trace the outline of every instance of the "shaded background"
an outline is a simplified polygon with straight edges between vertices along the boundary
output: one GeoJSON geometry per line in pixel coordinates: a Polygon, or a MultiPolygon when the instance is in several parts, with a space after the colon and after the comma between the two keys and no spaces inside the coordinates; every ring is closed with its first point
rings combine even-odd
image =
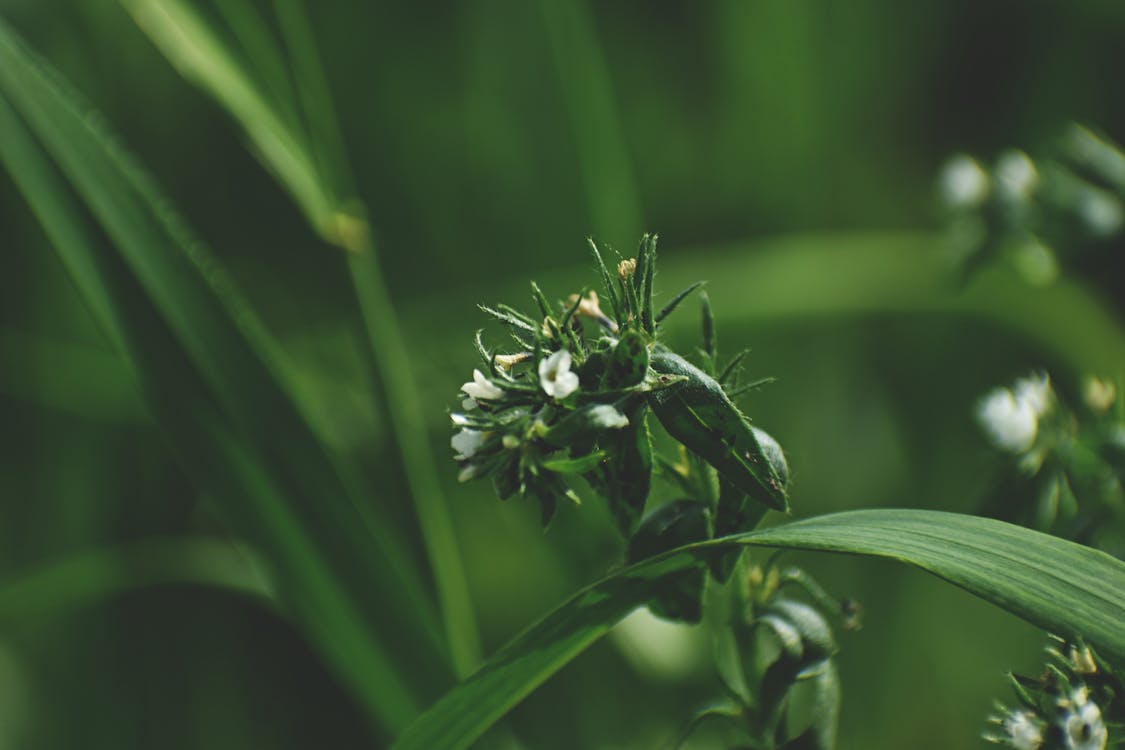
{"type": "MultiPolygon", "coordinates": [[[[973,401],[990,386],[1045,366],[1065,385],[1084,373],[1013,326],[894,299],[826,309],[820,260],[855,247],[876,248],[868,257],[910,257],[935,243],[934,174],[950,152],[969,151],[989,160],[1005,147],[1043,148],[1075,119],[1125,141],[1125,101],[1119,94],[1125,9],[1117,2],[850,2],[602,3],[576,13],[564,3],[491,0],[434,7],[333,1],[309,3],[361,194],[367,202],[427,408],[427,429],[412,436],[447,454],[447,407],[474,364],[469,334],[483,323],[476,301],[523,302],[530,276],[559,298],[592,279],[583,240],[590,233],[626,252],[643,229],[660,232],[664,296],[697,277],[708,278],[726,352],[752,346],[749,370],[779,382],[745,400],[747,411],[786,446],[794,476],[793,507],[798,516],[858,507],[905,506],[973,512],[1001,468],[972,423],[973,401]],[[565,30],[588,22],[599,47],[584,50],[565,30]],[[582,69],[605,86],[600,92],[575,88],[582,69]]],[[[0,0],[0,12],[99,109],[225,264],[301,370],[304,385],[334,446],[360,460],[380,490],[374,499],[411,530],[415,526],[339,251],[323,245],[245,147],[239,130],[209,98],[182,80],[119,7],[112,3],[0,0]]],[[[0,634],[0,747],[359,747],[367,743],[364,718],[297,633],[271,611],[232,594],[170,585],[144,590],[47,618],[15,618],[0,634]]],[[[45,562],[115,543],[221,528],[180,468],[6,174],[0,194],[0,581],[45,562]]],[[[865,629],[842,637],[842,748],[974,747],[993,697],[1005,695],[1004,670],[1038,665],[1040,636],[1033,628],[923,574],[864,559],[797,556],[830,590],[865,604],[865,629]]],[[[609,517],[597,504],[564,509],[546,535],[531,507],[497,503],[486,485],[457,485],[453,461],[441,465],[485,642],[490,651],[621,558],[609,517]]],[[[717,685],[704,663],[688,661],[668,675],[627,657],[608,639],[574,662],[512,713],[510,729],[529,748],[650,748],[664,742],[717,685]]],[[[682,346],[694,345],[694,305],[686,305],[671,336],[682,346]]],[[[1122,280],[1101,272],[1087,292],[1112,301],[1122,280]]],[[[855,268],[857,277],[879,277],[885,267],[855,268]]],[[[419,538],[407,539],[424,565],[419,538]]]]}

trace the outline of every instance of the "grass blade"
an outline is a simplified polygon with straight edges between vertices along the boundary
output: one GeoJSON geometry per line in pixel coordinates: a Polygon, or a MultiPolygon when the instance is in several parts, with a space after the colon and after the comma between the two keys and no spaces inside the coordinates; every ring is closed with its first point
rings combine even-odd
{"type": "Polygon", "coordinates": [[[886,558],[912,565],[944,579],[1047,630],[1065,636],[1082,636],[1110,661],[1125,664],[1125,563],[1096,550],[1000,521],[957,514],[917,510],[868,510],[838,513],[683,547],[624,569],[587,588],[501,649],[482,669],[435,704],[399,737],[393,750],[448,750],[465,747],[536,687],[607,632],[617,621],[657,593],[664,577],[684,570],[738,545],[829,551],[886,558]]]}
{"type": "Polygon", "coordinates": [[[277,568],[283,602],[382,727],[392,731],[409,719],[424,696],[448,678],[430,604],[418,593],[426,590],[390,527],[372,519],[310,426],[292,397],[270,341],[212,261],[176,221],[158,192],[65,90],[39,67],[11,32],[0,23],[0,154],[110,339],[126,357],[146,403],[166,431],[177,454],[201,487],[219,499],[232,525],[258,546],[277,568]],[[86,216],[43,151],[49,152],[112,242],[112,247],[86,229],[86,216]]]}
{"type": "Polygon", "coordinates": [[[198,539],[150,540],[119,547],[92,551],[42,565],[0,583],[0,621],[5,623],[55,615],[126,592],[154,586],[185,584],[212,586],[269,601],[274,597],[273,585],[262,573],[266,563],[250,550],[225,540],[202,538],[198,539]]]}
{"type": "Polygon", "coordinates": [[[189,78],[213,95],[244,128],[265,162],[303,210],[311,225],[325,240],[348,250],[347,263],[366,331],[370,351],[380,378],[386,407],[434,577],[446,639],[455,669],[463,677],[481,660],[478,630],[454,528],[438,480],[437,464],[427,442],[412,437],[425,428],[424,411],[409,364],[410,355],[398,324],[398,315],[381,270],[361,202],[355,196],[331,96],[301,0],[275,0],[274,7],[283,35],[295,84],[295,101],[273,100],[255,87],[253,77],[239,65],[238,57],[182,0],[122,0],[160,49],[189,78]],[[304,126],[289,126],[285,114],[289,108],[299,109],[304,126]]]}

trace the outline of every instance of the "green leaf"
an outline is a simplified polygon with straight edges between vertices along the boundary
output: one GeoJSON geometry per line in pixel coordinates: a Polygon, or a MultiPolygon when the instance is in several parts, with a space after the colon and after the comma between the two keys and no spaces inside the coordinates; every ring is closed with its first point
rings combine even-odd
{"type": "Polygon", "coordinates": [[[398,738],[394,750],[446,750],[465,747],[545,680],[611,629],[618,620],[659,592],[665,577],[690,569],[713,554],[740,545],[841,552],[893,559],[932,573],[1051,632],[1073,638],[1081,636],[1110,662],[1125,663],[1125,562],[1087,547],[992,519],[923,510],[866,510],[838,513],[680,548],[624,569],[587,588],[502,648],[484,667],[429,709],[398,738]]]}
{"type": "Polygon", "coordinates": [[[122,4],[136,19],[138,24],[184,76],[206,90],[242,122],[250,139],[262,160],[293,195],[313,226],[330,241],[341,243],[339,199],[326,184],[325,177],[315,160],[303,133],[292,126],[293,121],[281,114],[275,103],[262,94],[261,89],[202,16],[188,3],[177,0],[121,0],[122,4]]]}
{"type": "Polygon", "coordinates": [[[785,483],[778,474],[769,456],[765,455],[751,426],[714,379],[678,355],[659,347],[650,360],[654,372],[666,375],[686,377],[686,381],[677,387],[654,392],[649,399],[654,412],[671,435],[714,467],[725,479],[756,500],[778,510],[787,510],[785,483]]]}
{"type": "Polygon", "coordinates": [[[309,424],[302,405],[294,398],[288,371],[275,346],[215,262],[179,222],[160,193],[79,102],[50,73],[41,68],[7,26],[0,22],[0,155],[97,318],[127,362],[146,403],[193,480],[216,500],[230,524],[259,548],[276,569],[281,603],[380,725],[391,731],[404,725],[434,688],[450,679],[434,611],[421,576],[393,528],[363,496],[351,471],[338,463],[309,424]],[[88,229],[87,216],[96,219],[112,246],[88,229]],[[388,600],[401,603],[391,610],[380,604],[388,600]]]}
{"type": "Polygon", "coordinates": [[[582,474],[592,471],[604,462],[606,457],[603,451],[597,451],[577,458],[547,460],[542,463],[542,467],[549,471],[562,474],[582,474]]]}
{"type": "Polygon", "coordinates": [[[655,323],[660,324],[675,310],[682,301],[694,291],[707,282],[701,281],[696,281],[673,297],[669,302],[662,307],[655,317],[655,323]]]}
{"type": "Polygon", "coordinates": [[[647,423],[647,404],[642,399],[625,411],[629,424],[624,429],[606,432],[597,440],[609,459],[596,471],[587,476],[588,481],[606,498],[612,515],[622,536],[626,538],[631,536],[641,519],[650,490],[653,468],[653,455],[650,434],[647,423]]]}
{"type": "MultiPolygon", "coordinates": [[[[708,508],[705,503],[691,499],[680,499],[661,506],[647,516],[629,542],[627,556],[628,562],[636,562],[688,544],[705,540],[711,536],[711,525],[708,508]]],[[[705,582],[704,566],[700,564],[665,578],[658,594],[647,604],[653,613],[663,618],[697,624],[702,618],[702,598],[705,582]]]]}

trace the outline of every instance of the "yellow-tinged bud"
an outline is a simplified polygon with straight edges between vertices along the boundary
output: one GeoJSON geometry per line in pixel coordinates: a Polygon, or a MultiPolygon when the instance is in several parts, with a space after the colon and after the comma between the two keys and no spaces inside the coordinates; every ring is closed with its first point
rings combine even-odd
{"type": "Polygon", "coordinates": [[[635,273],[637,265],[637,261],[631,258],[623,260],[618,264],[617,271],[618,276],[621,281],[625,281],[632,277],[635,273]]]}
{"type": "Polygon", "coordinates": [[[1087,380],[1084,391],[1085,401],[1094,412],[1102,413],[1108,411],[1115,401],[1117,396],[1114,382],[1096,377],[1092,377],[1087,380]]]}
{"type": "Polygon", "coordinates": [[[498,354],[494,356],[494,360],[497,366],[505,370],[509,370],[518,363],[525,361],[531,358],[532,354],[529,352],[521,352],[513,354],[498,354]]]}

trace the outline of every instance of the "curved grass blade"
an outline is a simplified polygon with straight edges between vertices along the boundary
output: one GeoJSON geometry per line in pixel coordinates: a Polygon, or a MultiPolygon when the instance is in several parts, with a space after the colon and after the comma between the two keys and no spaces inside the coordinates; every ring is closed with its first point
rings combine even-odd
{"type": "MultiPolygon", "coordinates": [[[[450,656],[460,677],[480,663],[479,634],[453,524],[437,476],[437,464],[427,441],[412,438],[424,427],[424,411],[410,367],[411,355],[398,323],[398,314],[379,263],[363,207],[355,194],[332,98],[301,0],[277,0],[273,2],[287,57],[269,40],[257,40],[256,47],[266,48],[273,67],[289,68],[295,88],[277,82],[270,92],[258,86],[252,71],[191,5],[181,0],[121,0],[160,49],[185,76],[215,97],[244,129],[262,159],[302,209],[313,228],[326,241],[347,250],[347,262],[388,413],[433,574],[450,656]]],[[[236,22],[245,37],[254,32],[251,10],[250,17],[236,22]]]]}
{"type": "Polygon", "coordinates": [[[126,592],[156,586],[182,584],[205,585],[243,594],[268,602],[274,595],[272,584],[264,574],[265,563],[251,550],[226,540],[201,538],[197,539],[147,540],[116,548],[100,549],[44,564],[0,583],[0,624],[58,614],[126,592]]]}
{"type": "Polygon", "coordinates": [[[145,400],[194,480],[218,500],[232,525],[260,548],[277,568],[280,600],[382,727],[392,732],[410,719],[425,696],[450,679],[426,589],[390,525],[371,519],[372,509],[359,502],[351,483],[310,427],[292,393],[271,342],[211,259],[177,222],[158,192],[65,90],[38,66],[13,34],[0,23],[0,154],[96,316],[128,363],[145,400]],[[88,231],[85,213],[43,151],[50,153],[113,245],[88,231]]]}
{"type": "Polygon", "coordinates": [[[393,750],[447,750],[465,747],[551,675],[606,633],[618,620],[653,597],[666,577],[706,562],[712,556],[739,545],[828,551],[888,558],[926,570],[1049,631],[1068,637],[1081,636],[1113,662],[1125,663],[1125,563],[1090,548],[996,520],[942,512],[915,510],[865,510],[833,514],[683,547],[622,570],[585,589],[500,650],[481,670],[431,707],[398,738],[393,750]]]}

